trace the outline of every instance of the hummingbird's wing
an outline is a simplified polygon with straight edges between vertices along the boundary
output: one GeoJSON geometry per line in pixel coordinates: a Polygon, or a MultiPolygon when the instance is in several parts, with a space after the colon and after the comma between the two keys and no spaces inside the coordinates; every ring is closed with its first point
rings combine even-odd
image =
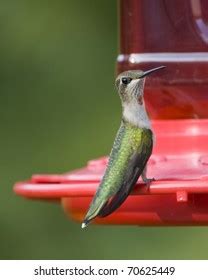
{"type": "Polygon", "coordinates": [[[86,227],[92,219],[98,216],[104,217],[110,214],[120,206],[128,196],[140,175],[141,175],[152,152],[152,147],[153,143],[152,139],[153,135],[151,129],[142,128],[138,128],[124,122],[122,122],[115,139],[113,147],[110,155],[108,164],[105,173],[93,199],[83,222],[82,227],[86,227]]]}
{"type": "Polygon", "coordinates": [[[153,143],[152,136],[152,131],[149,129],[145,129],[142,133],[146,134],[141,138],[142,140],[139,146],[139,149],[133,153],[129,161],[123,181],[118,191],[112,198],[108,200],[104,206],[101,209],[98,215],[98,216],[103,217],[107,216],[113,212],[123,203],[130,193],[143,171],[152,152],[153,143]]]}

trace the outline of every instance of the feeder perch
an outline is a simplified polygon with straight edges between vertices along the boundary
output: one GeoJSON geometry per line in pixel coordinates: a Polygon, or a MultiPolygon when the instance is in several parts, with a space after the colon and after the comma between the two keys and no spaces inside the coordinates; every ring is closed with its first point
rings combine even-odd
{"type": "MultiPolygon", "coordinates": [[[[136,185],[133,192],[120,208],[108,217],[97,219],[96,223],[113,224],[144,225],[203,225],[208,224],[208,153],[208,120],[168,120],[164,121],[153,121],[153,127],[157,137],[157,144],[149,161],[148,170],[148,176],[155,177],[156,181],[152,183],[148,191],[145,185],[140,182],[136,185]]],[[[16,184],[14,189],[17,194],[29,198],[52,200],[56,200],[60,201],[66,213],[72,218],[81,222],[102,177],[107,162],[107,158],[102,158],[90,161],[85,168],[61,175],[34,175],[29,181],[16,184]]]]}
{"type": "MultiPolygon", "coordinates": [[[[168,66],[165,70],[148,77],[145,89],[145,99],[148,111],[152,120],[153,129],[156,135],[156,141],[151,158],[148,163],[148,177],[153,177],[157,180],[152,182],[149,190],[139,179],[133,191],[120,208],[106,218],[97,218],[93,223],[102,224],[159,226],[178,225],[208,225],[208,94],[208,27],[206,23],[208,19],[208,2],[195,0],[186,1],[146,0],[120,0],[121,25],[120,54],[117,61],[117,72],[133,69],[148,69],[163,65],[168,66]]],[[[43,175],[35,175],[28,181],[16,183],[14,187],[15,193],[27,198],[39,199],[60,202],[67,215],[74,220],[81,222],[87,210],[104,172],[108,158],[104,157],[99,159],[89,161],[86,167],[65,174],[43,175]]]]}

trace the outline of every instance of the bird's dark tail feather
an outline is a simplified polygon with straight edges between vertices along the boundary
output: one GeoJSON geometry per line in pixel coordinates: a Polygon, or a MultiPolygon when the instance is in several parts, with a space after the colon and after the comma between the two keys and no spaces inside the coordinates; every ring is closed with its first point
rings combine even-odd
{"type": "Polygon", "coordinates": [[[105,217],[109,215],[113,212],[118,208],[119,208],[124,201],[125,201],[129,194],[131,190],[127,191],[129,192],[124,192],[120,191],[103,207],[100,211],[98,215],[100,217],[105,217]]]}
{"type": "Polygon", "coordinates": [[[81,227],[84,228],[88,226],[90,222],[98,216],[100,211],[108,202],[104,201],[102,202],[101,202],[99,206],[98,206],[93,203],[92,203],[84,220],[81,227]]]}
{"type": "Polygon", "coordinates": [[[121,206],[121,205],[127,198],[131,192],[133,188],[136,183],[138,178],[141,173],[141,170],[139,169],[130,180],[129,180],[123,184],[118,192],[108,201],[100,211],[98,215],[100,217],[105,217],[109,215],[121,206]]]}
{"type": "Polygon", "coordinates": [[[90,220],[85,219],[82,224],[81,227],[82,228],[83,228],[87,227],[90,222],[90,220]]]}

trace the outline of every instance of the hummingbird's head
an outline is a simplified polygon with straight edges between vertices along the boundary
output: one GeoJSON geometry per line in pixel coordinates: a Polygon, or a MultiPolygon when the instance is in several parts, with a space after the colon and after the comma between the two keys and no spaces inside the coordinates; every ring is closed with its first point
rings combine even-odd
{"type": "Polygon", "coordinates": [[[136,70],[131,70],[123,72],[117,76],[115,84],[123,104],[134,102],[136,102],[141,105],[143,104],[143,90],[145,79],[146,76],[156,71],[165,67],[166,66],[159,66],[161,67],[154,68],[150,70],[146,71],[136,70]]]}

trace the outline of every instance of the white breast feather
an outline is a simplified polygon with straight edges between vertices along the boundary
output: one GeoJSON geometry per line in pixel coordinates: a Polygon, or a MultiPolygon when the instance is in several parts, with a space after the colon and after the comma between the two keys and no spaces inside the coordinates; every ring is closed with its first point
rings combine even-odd
{"type": "Polygon", "coordinates": [[[144,128],[151,129],[151,124],[146,112],[144,104],[144,102],[142,106],[136,102],[131,102],[127,104],[126,103],[123,109],[123,118],[132,124],[141,128],[144,128]]]}

